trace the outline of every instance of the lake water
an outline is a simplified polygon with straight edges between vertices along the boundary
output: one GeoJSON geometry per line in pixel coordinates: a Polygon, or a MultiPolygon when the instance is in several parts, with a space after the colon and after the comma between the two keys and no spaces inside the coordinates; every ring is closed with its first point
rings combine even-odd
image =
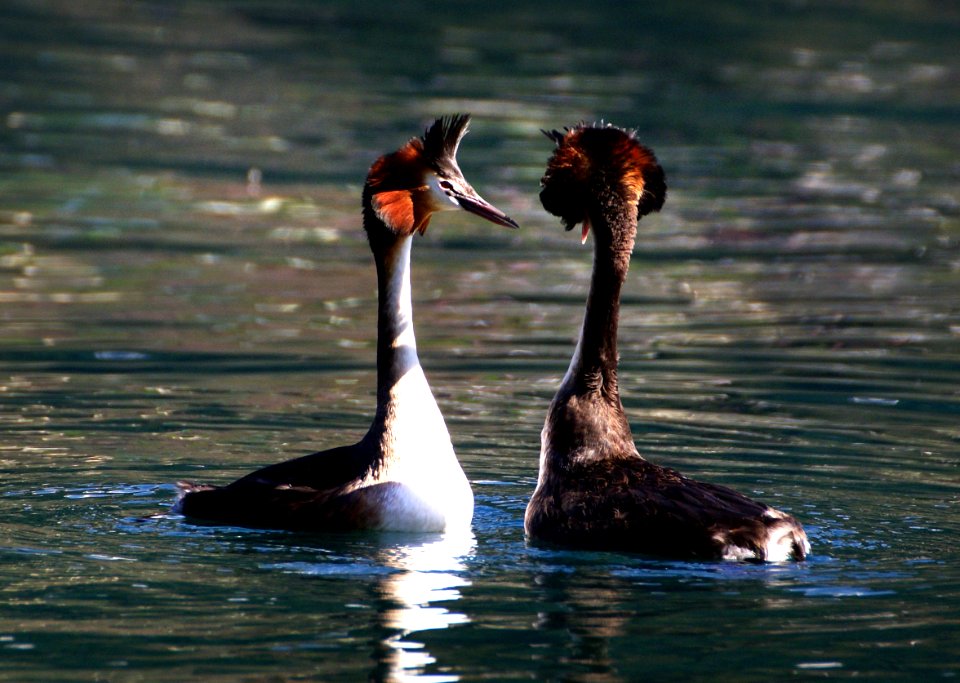
{"type": "Polygon", "coordinates": [[[0,7],[0,679],[7,681],[701,680],[868,679],[936,680],[960,675],[960,55],[960,10],[948,2],[848,2],[510,3],[187,2],[7,0],[0,7]],[[701,479],[734,487],[797,515],[810,534],[814,554],[801,564],[676,563],[628,555],[538,549],[525,544],[521,516],[535,482],[542,416],[570,358],[586,292],[592,253],[538,206],[538,182],[552,144],[537,131],[600,118],[637,129],[666,169],[670,191],[664,211],[643,220],[625,293],[621,332],[621,389],[641,453],[701,479]],[[181,477],[222,484],[256,467],[357,439],[369,424],[374,398],[375,278],[359,219],[359,191],[369,162],[419,132],[434,116],[457,111],[475,114],[459,162],[476,189],[523,224],[513,233],[464,215],[440,215],[414,246],[414,293],[421,357],[478,500],[472,536],[322,536],[197,526],[167,512],[181,477]]]}

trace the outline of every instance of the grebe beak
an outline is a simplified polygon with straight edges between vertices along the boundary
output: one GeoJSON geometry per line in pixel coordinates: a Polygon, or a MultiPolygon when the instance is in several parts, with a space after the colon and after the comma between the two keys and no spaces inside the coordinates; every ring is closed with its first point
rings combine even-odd
{"type": "Polygon", "coordinates": [[[565,231],[569,232],[573,230],[577,225],[581,225],[581,231],[580,240],[582,245],[586,244],[591,227],[589,217],[584,217],[581,221],[573,222],[564,221],[565,231]]]}
{"type": "Polygon", "coordinates": [[[514,220],[482,198],[463,177],[458,168],[455,167],[440,174],[429,173],[426,180],[435,201],[434,210],[442,210],[460,208],[501,226],[517,229],[519,226],[514,220]]]}
{"type": "Polygon", "coordinates": [[[452,195],[461,208],[498,225],[515,229],[520,227],[514,220],[492,205],[475,193],[471,195],[464,193],[457,192],[452,195]]]}

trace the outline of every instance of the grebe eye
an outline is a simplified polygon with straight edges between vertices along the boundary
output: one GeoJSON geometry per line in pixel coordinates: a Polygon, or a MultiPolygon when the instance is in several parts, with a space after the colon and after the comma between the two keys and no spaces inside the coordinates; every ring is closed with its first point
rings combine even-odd
{"type": "Polygon", "coordinates": [[[439,183],[440,187],[446,191],[451,192],[453,191],[453,184],[446,180],[440,180],[439,183]]]}

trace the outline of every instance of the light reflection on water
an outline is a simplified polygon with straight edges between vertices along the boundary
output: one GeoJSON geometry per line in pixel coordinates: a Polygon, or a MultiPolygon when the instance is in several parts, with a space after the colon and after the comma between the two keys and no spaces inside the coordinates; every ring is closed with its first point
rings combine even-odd
{"type": "Polygon", "coordinates": [[[645,8],[643,22],[625,21],[617,4],[527,3],[505,8],[384,3],[376,11],[350,3],[153,3],[7,2],[0,9],[0,372],[4,529],[0,550],[0,678],[7,680],[467,679],[526,680],[767,680],[828,675],[921,678],[956,676],[960,481],[957,470],[960,358],[955,13],[941,4],[840,8],[806,4],[760,11],[750,3],[677,3],[645,8]],[[695,564],[531,548],[522,539],[522,510],[533,487],[543,414],[569,359],[588,283],[591,255],[540,210],[535,191],[550,144],[537,130],[602,118],[638,128],[666,167],[671,191],[663,213],[643,220],[622,310],[621,386],[641,452],[702,479],[734,486],[799,516],[809,531],[815,554],[802,566],[695,564]],[[318,537],[195,526],[165,513],[180,477],[225,482],[253,468],[361,436],[373,406],[375,279],[359,221],[359,185],[370,162],[439,113],[467,109],[477,117],[460,155],[465,173],[484,195],[523,224],[511,235],[447,214],[415,245],[413,278],[421,357],[477,497],[473,538],[318,537]]]}
{"type": "MultiPolygon", "coordinates": [[[[354,563],[342,564],[297,562],[261,565],[265,569],[275,570],[308,576],[348,576],[359,571],[363,574],[383,574],[378,589],[379,599],[388,604],[377,617],[389,635],[381,640],[382,648],[377,666],[378,676],[391,681],[426,680],[439,682],[460,680],[457,675],[426,674],[426,667],[437,663],[423,643],[416,640],[416,634],[425,631],[444,629],[469,622],[468,616],[452,609],[450,604],[461,598],[460,589],[471,584],[464,576],[466,568],[464,560],[475,551],[476,542],[473,533],[432,536],[426,541],[408,543],[409,536],[399,538],[401,545],[387,545],[373,560],[373,564],[365,568],[354,563]]],[[[389,543],[384,537],[380,542],[389,543]]]]}

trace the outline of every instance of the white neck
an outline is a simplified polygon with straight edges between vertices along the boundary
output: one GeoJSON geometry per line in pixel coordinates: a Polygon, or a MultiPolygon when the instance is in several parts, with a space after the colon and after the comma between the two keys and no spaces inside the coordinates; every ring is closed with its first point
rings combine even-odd
{"type": "Polygon", "coordinates": [[[370,431],[377,434],[383,446],[385,460],[390,461],[408,449],[436,449],[453,452],[448,433],[441,414],[425,377],[418,357],[413,321],[410,269],[412,237],[401,238],[378,258],[380,282],[378,321],[378,371],[377,414],[370,431]]]}
{"type": "Polygon", "coordinates": [[[447,428],[418,359],[413,323],[410,270],[410,257],[412,237],[401,238],[383,253],[376,254],[379,279],[377,412],[366,438],[379,454],[379,461],[372,470],[370,483],[394,481],[403,485],[383,505],[387,528],[426,530],[469,528],[473,507],[472,491],[455,455],[447,428]]]}
{"type": "Polygon", "coordinates": [[[378,334],[387,336],[382,340],[378,339],[378,343],[386,343],[386,356],[385,360],[389,361],[385,378],[391,387],[411,369],[420,367],[417,352],[413,316],[410,270],[410,261],[412,242],[412,237],[405,237],[400,240],[396,248],[387,255],[383,276],[387,279],[381,294],[378,334]]]}

